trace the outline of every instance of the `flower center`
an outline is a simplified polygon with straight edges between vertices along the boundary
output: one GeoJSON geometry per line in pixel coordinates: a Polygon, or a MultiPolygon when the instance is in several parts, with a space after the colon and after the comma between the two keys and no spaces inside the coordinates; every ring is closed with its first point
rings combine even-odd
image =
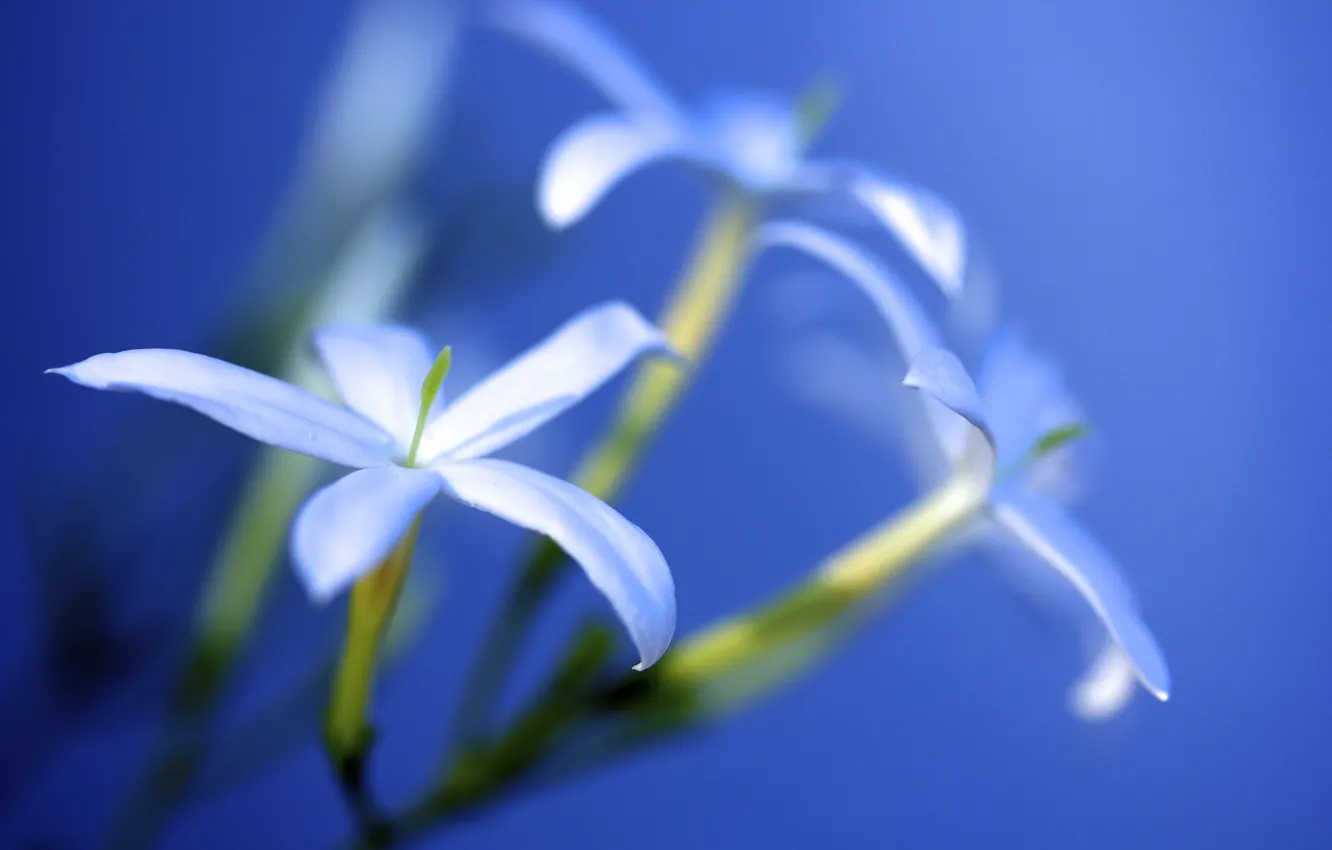
{"type": "Polygon", "coordinates": [[[414,467],[425,427],[429,418],[430,411],[451,365],[451,347],[446,346],[440,353],[428,372],[422,384],[420,405],[414,433],[404,465],[409,468],[414,467]]]}

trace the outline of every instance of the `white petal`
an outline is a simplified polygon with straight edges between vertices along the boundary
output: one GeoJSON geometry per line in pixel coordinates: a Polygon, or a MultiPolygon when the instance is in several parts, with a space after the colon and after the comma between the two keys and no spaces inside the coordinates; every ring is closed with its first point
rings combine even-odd
{"type": "Polygon", "coordinates": [[[410,445],[419,411],[421,387],[435,358],[430,346],[418,332],[404,327],[365,325],[338,325],[321,329],[315,336],[315,346],[346,404],[372,421],[394,437],[403,451],[410,445]]]}
{"type": "Polygon", "coordinates": [[[162,400],[185,405],[239,432],[265,443],[352,467],[380,466],[392,461],[392,439],[376,425],[353,412],[322,399],[289,383],[203,355],[177,350],[145,349],[98,355],[66,368],[48,370],[85,386],[104,390],[141,392],[162,400]]]}
{"type": "MultiPolygon", "coordinates": [[[[985,354],[978,383],[1000,451],[999,465],[1002,469],[1022,461],[1040,439],[1054,429],[1086,421],[1079,406],[1065,387],[1058,364],[1052,359],[1030,349],[1012,329],[998,333],[985,354]]],[[[1079,489],[1081,441],[1042,458],[1023,474],[1028,485],[1039,485],[1040,491],[1050,495],[1058,494],[1071,495],[1079,489]]]]}
{"type": "Polygon", "coordinates": [[[550,537],[583,568],[593,585],[607,597],[639,651],[640,662],[635,669],[646,669],[658,660],[668,647],[674,632],[676,615],[674,585],[664,558],[650,537],[603,502],[571,484],[520,465],[491,459],[466,461],[444,461],[432,467],[444,479],[444,495],[550,537]]]}
{"type": "Polygon", "coordinates": [[[494,26],[534,44],[570,66],[624,109],[641,116],[674,117],[680,112],[670,97],[618,40],[592,19],[574,7],[563,3],[532,0],[500,0],[493,5],[489,19],[494,26]]]}
{"type": "Polygon", "coordinates": [[[897,178],[880,175],[858,165],[841,163],[814,163],[806,165],[792,180],[790,190],[809,193],[847,191],[894,234],[906,250],[951,298],[962,293],[967,259],[966,234],[959,215],[947,202],[928,190],[897,178]]]}
{"type": "Polygon", "coordinates": [[[959,216],[951,206],[930,191],[898,179],[864,174],[852,183],[851,193],[876,215],[897,237],[905,248],[949,296],[957,296],[962,290],[966,259],[966,235],[959,216]]]}
{"type": "Polygon", "coordinates": [[[629,174],[654,160],[680,152],[682,135],[673,125],[656,122],[643,122],[613,114],[593,116],[569,128],[553,142],[545,157],[538,183],[538,205],[543,218],[551,228],[564,228],[583,218],[612,187],[629,174]]]}
{"type": "MultiPolygon", "coordinates": [[[[829,232],[800,221],[775,221],[760,228],[757,237],[760,246],[783,246],[802,251],[834,268],[854,284],[869,298],[887,325],[902,361],[910,365],[923,348],[941,346],[940,334],[908,289],[891,271],[852,244],[829,232]]],[[[923,399],[926,419],[940,450],[951,461],[958,458],[966,442],[965,425],[953,414],[932,398],[923,399]]]]}
{"type": "Polygon", "coordinates": [[[1089,721],[1100,721],[1109,719],[1118,714],[1128,703],[1132,696],[1137,676],[1133,664],[1112,641],[1106,644],[1085,673],[1070,689],[1068,697],[1070,710],[1081,719],[1089,721]]]}
{"type": "Polygon", "coordinates": [[[297,515],[292,531],[292,556],[297,573],[313,600],[325,602],[378,565],[408,529],[416,516],[439,492],[441,484],[438,476],[428,470],[390,466],[353,472],[314,494],[297,515]]]}
{"type": "Polygon", "coordinates": [[[905,450],[921,488],[932,489],[941,484],[951,471],[952,457],[943,452],[926,414],[931,409],[957,426],[963,438],[968,425],[937,402],[897,386],[885,386],[890,366],[896,366],[894,358],[885,351],[873,356],[839,336],[829,335],[801,339],[787,345],[783,359],[795,392],[806,402],[854,427],[878,447],[905,450]]]}
{"type": "Polygon", "coordinates": [[[626,303],[612,302],[589,309],[567,322],[548,337],[463,394],[426,428],[419,455],[427,462],[445,455],[456,458],[478,457],[493,452],[526,434],[590,394],[640,355],[652,353],[670,355],[672,351],[660,331],[626,303]]]}
{"type": "Polygon", "coordinates": [[[1168,668],[1160,649],[1134,609],[1133,596],[1111,556],[1056,504],[1019,488],[1010,488],[992,502],[992,514],[995,520],[1074,587],[1105,626],[1110,635],[1133,664],[1137,675],[1147,689],[1160,699],[1167,699],[1170,685],[1168,668]]]}
{"type": "Polygon", "coordinates": [[[907,386],[921,390],[971,424],[973,429],[968,436],[966,447],[959,461],[962,468],[988,482],[993,478],[997,457],[995,442],[982,404],[972,379],[956,356],[945,349],[927,347],[917,355],[903,383],[907,386]]]}
{"type": "Polygon", "coordinates": [[[910,364],[924,347],[941,347],[940,334],[923,309],[903,283],[888,269],[847,241],[827,231],[800,221],[784,220],[769,223],[759,228],[756,239],[762,247],[783,246],[802,251],[832,267],[858,287],[872,302],[888,326],[903,362],[910,364]]]}

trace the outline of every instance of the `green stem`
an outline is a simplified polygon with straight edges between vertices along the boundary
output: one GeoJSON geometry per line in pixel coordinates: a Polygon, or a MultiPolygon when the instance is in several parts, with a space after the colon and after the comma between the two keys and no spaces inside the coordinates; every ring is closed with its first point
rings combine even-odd
{"type": "MultiPolygon", "coordinates": [[[[684,640],[658,664],[657,682],[674,689],[702,695],[731,678],[764,665],[773,657],[835,625],[865,604],[873,601],[930,547],[971,517],[983,506],[989,484],[969,475],[958,475],[896,516],[861,536],[825,561],[805,582],[754,612],[727,619],[684,640]]],[[[807,667],[809,660],[801,658],[788,673],[807,667]]]]}
{"type": "Polygon", "coordinates": [[[409,570],[421,521],[418,515],[400,542],[375,570],[357,581],[350,595],[346,638],[334,680],[325,726],[325,745],[335,769],[358,807],[364,800],[361,772],[373,735],[368,719],[377,659],[409,570]]]}
{"type": "MultiPolygon", "coordinates": [[[[658,322],[669,342],[693,368],[707,356],[730,315],[752,252],[751,236],[756,214],[755,203],[739,193],[727,193],[705,226],[690,262],[658,322]]],[[[637,461],[691,379],[695,368],[683,369],[673,362],[653,359],[640,365],[606,433],[581,460],[570,479],[581,488],[605,501],[614,500],[637,467],[637,461]]]]}
{"type": "MultiPolygon", "coordinates": [[[[691,257],[658,322],[675,349],[694,367],[706,357],[730,314],[752,252],[751,235],[757,211],[751,198],[728,190],[704,226],[691,257]]],[[[639,459],[658,428],[673,409],[695,369],[683,370],[676,363],[654,360],[640,365],[606,432],[588,451],[569,478],[574,484],[606,501],[614,500],[636,468],[639,459]]],[[[462,696],[456,737],[463,743],[473,742],[483,734],[482,725],[491,714],[507,674],[541,606],[566,565],[561,550],[545,538],[534,547],[484,643],[462,696]]]]}
{"type": "MultiPolygon", "coordinates": [[[[605,434],[585,454],[568,480],[604,501],[613,502],[636,469],[638,461],[719,335],[729,317],[753,253],[752,232],[761,211],[759,201],[735,188],[726,188],[702,228],[689,259],[664,307],[658,325],[691,367],[687,372],[673,363],[652,360],[640,366],[605,434]]],[[[485,641],[462,695],[454,739],[466,745],[480,738],[514,660],[550,590],[564,572],[564,552],[544,538],[532,550],[485,641]]],[[[813,142],[841,101],[838,88],[825,80],[810,85],[798,100],[793,114],[805,148],[813,142]]]]}
{"type": "MultiPolygon", "coordinates": [[[[987,482],[961,474],[827,558],[805,581],[754,610],[727,619],[683,639],[648,673],[629,674],[596,690],[581,690],[572,704],[569,693],[544,691],[492,745],[464,750],[438,785],[396,817],[384,832],[394,844],[419,839],[458,815],[471,814],[530,784],[536,771],[550,755],[561,736],[579,722],[607,721],[625,726],[624,746],[606,747],[599,757],[578,762],[579,771],[595,768],[671,735],[726,716],[738,708],[772,695],[780,684],[814,666],[825,654],[793,651],[815,638],[819,650],[830,650],[843,630],[870,604],[880,599],[931,546],[977,514],[986,499],[987,482]]],[[[373,842],[361,838],[355,847],[387,846],[388,840],[373,842]]]]}
{"type": "Polygon", "coordinates": [[[286,539],[290,521],[316,474],[320,463],[316,459],[271,447],[264,447],[241,493],[237,515],[229,527],[202,595],[197,634],[181,696],[190,706],[199,706],[215,700],[256,620],[280,559],[274,557],[286,539]]]}
{"type": "MultiPolygon", "coordinates": [[[[267,446],[260,451],[247,476],[238,504],[212,564],[197,612],[195,627],[173,695],[165,728],[143,773],[137,779],[109,832],[107,847],[130,849],[151,846],[172,813],[190,791],[222,694],[262,611],[277,568],[281,563],[291,518],[316,481],[320,461],[267,446]]],[[[405,240],[381,209],[359,223],[355,236],[326,261],[302,292],[311,293],[308,305],[283,328],[279,350],[285,350],[278,374],[286,381],[317,392],[327,392],[327,378],[305,351],[312,329],[326,323],[379,320],[395,311],[411,284],[426,247],[425,232],[412,233],[405,240]],[[343,272],[373,250],[390,257],[392,270],[376,281],[343,272]]]]}

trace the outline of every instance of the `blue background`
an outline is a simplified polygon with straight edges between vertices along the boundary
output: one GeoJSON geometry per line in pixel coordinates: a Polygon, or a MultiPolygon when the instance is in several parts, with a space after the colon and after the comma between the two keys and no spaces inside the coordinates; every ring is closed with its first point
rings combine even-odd
{"type": "MultiPolygon", "coordinates": [[[[1332,682],[1325,612],[1332,588],[1326,552],[1332,242],[1326,236],[1332,187],[1332,6],[1318,2],[797,2],[589,3],[681,97],[692,98],[720,83],[793,93],[826,70],[844,82],[848,97],[816,149],[881,162],[936,189],[960,208],[1003,280],[1005,314],[1060,360],[1107,448],[1096,486],[1079,514],[1124,563],[1171,664],[1176,692],[1167,706],[1140,697],[1113,723],[1087,726],[1067,715],[1062,700],[1080,659],[1071,637],[1034,626],[984,558],[954,558],[809,678],[748,715],[691,741],[514,803],[433,843],[442,847],[1209,847],[1332,847],[1332,682]]],[[[0,14],[2,368],[7,488],[0,629],[5,681],[22,685],[37,623],[17,491],[72,476],[107,422],[149,402],[89,395],[39,373],[97,352],[148,346],[196,347],[272,222],[320,81],[349,19],[346,2],[7,3],[0,14]]],[[[682,634],[781,586],[913,496],[906,467],[795,400],[774,365],[786,341],[764,288],[790,260],[762,259],[731,327],[621,506],[666,551],[678,579],[682,634]]],[[[615,296],[655,312],[707,201],[702,183],[666,165],[632,178],[578,228],[543,243],[538,263],[505,263],[504,240],[468,256],[464,284],[431,294],[419,320],[442,342],[469,335],[496,362],[531,343],[576,309],[615,296]]],[[[468,659],[523,539],[497,520],[441,507],[429,536],[445,589],[427,630],[384,699],[377,783],[398,800],[424,779],[468,659]]],[[[471,183],[523,189],[509,225],[537,232],[528,194],[541,151],[558,130],[603,104],[580,79],[493,32],[469,31],[446,145],[431,157],[432,179],[445,203],[471,183]]],[[[0,842],[87,846],[104,828],[153,735],[153,700],[124,719],[70,728],[0,826],[0,842]]],[[[350,827],[313,744],[248,786],[193,805],[168,830],[166,847],[327,847],[350,827]]],[[[138,607],[184,623],[223,506],[196,505],[155,519],[162,548],[131,572],[138,607]]],[[[538,453],[549,471],[564,470],[611,407],[613,389],[568,415],[538,453]]],[[[270,622],[259,639],[280,647],[247,667],[247,685],[295,674],[304,644],[270,622]]],[[[201,430],[197,476],[242,451],[239,439],[201,430]]],[[[589,589],[571,584],[544,636],[596,600],[589,589]]],[[[287,578],[275,614],[333,623],[305,612],[287,578]]],[[[133,490],[134,475],[102,486],[133,490]]],[[[4,739],[25,736],[5,717],[4,739]]]]}

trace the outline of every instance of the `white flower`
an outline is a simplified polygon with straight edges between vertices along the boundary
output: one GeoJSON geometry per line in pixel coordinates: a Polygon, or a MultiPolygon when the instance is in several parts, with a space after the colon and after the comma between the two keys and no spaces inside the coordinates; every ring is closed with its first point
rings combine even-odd
{"type": "Polygon", "coordinates": [[[497,0],[490,19],[498,28],[538,45],[579,72],[619,107],[617,111],[594,115],[569,128],[551,145],[543,166],[538,191],[540,211],[551,226],[565,227],[583,218],[618,181],[646,164],[665,159],[683,160],[716,175],[757,198],[839,193],[849,196],[877,217],[948,294],[961,291],[966,257],[966,235],[956,212],[935,194],[901,179],[853,163],[811,162],[804,158],[805,139],[793,104],[780,98],[754,93],[715,94],[698,109],[685,109],[674,100],[612,35],[574,7],[540,0],[497,0]]]}
{"type": "Polygon", "coordinates": [[[485,458],[572,406],[642,354],[672,354],[660,332],[626,304],[611,303],[588,310],[446,406],[438,397],[422,399],[422,388],[434,360],[424,339],[412,329],[386,326],[335,326],[318,332],[315,346],[347,406],[343,408],[280,380],[195,353],[152,349],[98,355],[54,372],[91,388],[140,392],[189,407],[259,441],[357,469],[312,496],[295,519],[292,535],[293,562],[309,594],[324,602],[375,567],[396,544],[421,510],[439,493],[550,537],[577,561],[623,621],[640,654],[639,670],[653,664],[668,648],[675,626],[674,586],[666,562],[651,538],[600,500],[566,482],[511,462],[485,458]]]}
{"type": "Polygon", "coordinates": [[[905,287],[888,270],[840,238],[801,222],[779,222],[764,226],[759,238],[762,245],[794,247],[831,265],[858,285],[888,324],[902,361],[912,365],[904,383],[924,391],[924,411],[932,448],[953,472],[976,475],[990,491],[984,514],[968,531],[993,544],[1021,551],[1026,557],[1014,561],[1041,590],[1063,603],[1075,601],[1106,637],[1092,666],[1070,695],[1071,707],[1085,718],[1113,714],[1126,701],[1133,678],[1163,701],[1171,684],[1165,658],[1138,615],[1136,600],[1112,557],[1052,498],[1067,484],[1069,456],[1061,450],[1031,462],[1033,448],[1052,429],[1082,422],[1076,404],[1066,395],[1055,364],[1028,351],[1015,335],[1001,335],[985,358],[979,392],[957,357],[942,348],[939,333],[905,287]]]}

